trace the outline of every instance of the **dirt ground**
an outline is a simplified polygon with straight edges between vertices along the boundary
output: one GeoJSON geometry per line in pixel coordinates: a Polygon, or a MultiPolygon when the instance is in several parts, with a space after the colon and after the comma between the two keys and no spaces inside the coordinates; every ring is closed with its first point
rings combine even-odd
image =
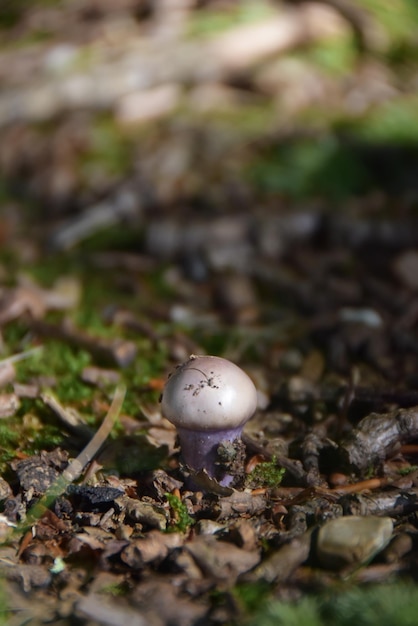
{"type": "Polygon", "coordinates": [[[236,2],[224,1],[69,0],[61,2],[8,2],[0,24],[0,400],[0,624],[187,626],[251,624],[415,624],[418,519],[418,152],[416,39],[413,4],[401,0],[395,17],[377,3],[236,2]],[[185,465],[175,427],[162,415],[160,399],[169,375],[192,355],[218,355],[241,366],[257,389],[257,409],[239,441],[221,443],[216,452],[217,471],[233,475],[230,486],[185,465]]]}

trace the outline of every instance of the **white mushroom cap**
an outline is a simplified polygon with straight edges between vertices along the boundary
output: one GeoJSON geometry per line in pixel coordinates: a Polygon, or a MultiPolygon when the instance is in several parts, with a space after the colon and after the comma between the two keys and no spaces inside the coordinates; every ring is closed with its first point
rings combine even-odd
{"type": "Polygon", "coordinates": [[[233,363],[223,358],[212,356],[196,356],[192,355],[188,361],[178,367],[167,381],[162,396],[162,414],[178,428],[206,431],[228,430],[242,427],[255,412],[257,405],[257,394],[256,389],[252,381],[246,373],[233,363]]]}

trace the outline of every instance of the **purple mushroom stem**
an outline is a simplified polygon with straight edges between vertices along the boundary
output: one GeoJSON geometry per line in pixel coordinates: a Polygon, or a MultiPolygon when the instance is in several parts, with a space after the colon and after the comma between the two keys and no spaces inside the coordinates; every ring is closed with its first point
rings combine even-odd
{"type": "Polygon", "coordinates": [[[186,362],[177,367],[166,383],[162,396],[162,414],[177,427],[183,461],[193,474],[204,470],[210,478],[215,478],[222,486],[228,486],[234,483],[235,476],[231,475],[228,470],[218,459],[218,448],[222,442],[234,442],[241,439],[241,435],[244,425],[253,415],[257,406],[257,391],[252,381],[246,373],[236,365],[225,359],[213,356],[192,356],[186,362]]]}
{"type": "Polygon", "coordinates": [[[243,428],[242,427],[221,431],[197,431],[184,428],[177,428],[178,435],[182,452],[182,456],[184,463],[195,471],[205,470],[210,478],[216,478],[222,486],[229,486],[233,481],[234,477],[222,470],[218,462],[218,447],[223,442],[231,442],[241,438],[243,428]]]}

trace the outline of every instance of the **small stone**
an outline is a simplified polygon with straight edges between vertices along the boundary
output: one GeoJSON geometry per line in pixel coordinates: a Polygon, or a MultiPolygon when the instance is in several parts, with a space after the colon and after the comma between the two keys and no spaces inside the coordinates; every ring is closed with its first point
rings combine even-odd
{"type": "Polygon", "coordinates": [[[215,535],[224,531],[226,527],[225,524],[222,524],[213,520],[207,519],[202,519],[197,522],[195,528],[196,532],[200,535],[215,535]]]}
{"type": "Polygon", "coordinates": [[[393,523],[390,517],[364,516],[348,516],[330,520],[321,527],[318,533],[316,550],[318,560],[323,567],[329,569],[339,569],[345,566],[354,565],[359,565],[366,562],[372,558],[387,545],[392,535],[393,523]]]}
{"type": "Polygon", "coordinates": [[[2,502],[8,498],[12,496],[12,490],[10,486],[3,477],[0,476],[0,502],[2,502]]]}

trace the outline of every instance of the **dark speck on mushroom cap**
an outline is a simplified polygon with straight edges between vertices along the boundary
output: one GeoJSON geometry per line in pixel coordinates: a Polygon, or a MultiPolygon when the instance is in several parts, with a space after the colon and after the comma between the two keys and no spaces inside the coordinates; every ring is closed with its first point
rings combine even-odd
{"type": "Polygon", "coordinates": [[[228,360],[213,356],[191,356],[188,361],[177,367],[168,380],[165,386],[162,397],[162,414],[175,425],[182,428],[207,431],[225,430],[242,426],[255,412],[257,405],[257,393],[253,382],[243,370],[228,360]]]}

